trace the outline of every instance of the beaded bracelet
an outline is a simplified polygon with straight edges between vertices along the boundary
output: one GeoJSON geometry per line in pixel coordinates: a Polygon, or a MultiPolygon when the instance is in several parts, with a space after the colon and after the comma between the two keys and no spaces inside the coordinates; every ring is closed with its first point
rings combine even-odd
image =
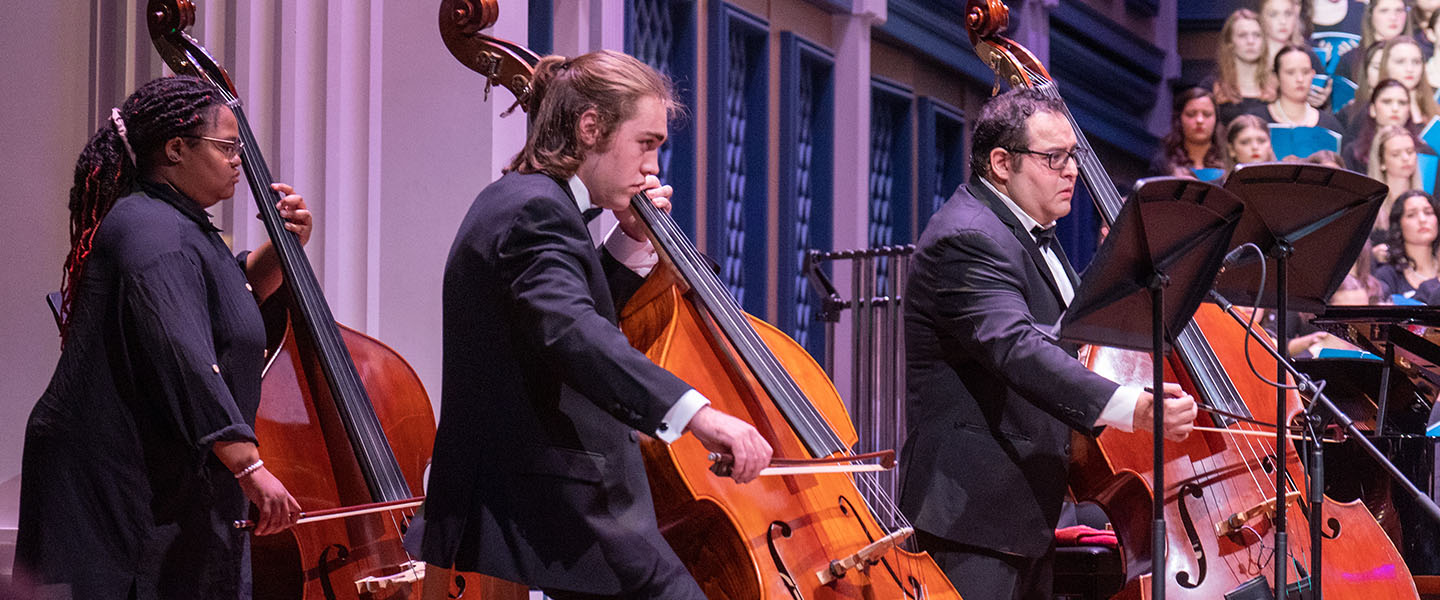
{"type": "Polygon", "coordinates": [[[234,474],[235,479],[241,479],[251,474],[261,468],[264,464],[263,460],[256,459],[258,460],[256,462],[248,466],[239,472],[234,474]]]}

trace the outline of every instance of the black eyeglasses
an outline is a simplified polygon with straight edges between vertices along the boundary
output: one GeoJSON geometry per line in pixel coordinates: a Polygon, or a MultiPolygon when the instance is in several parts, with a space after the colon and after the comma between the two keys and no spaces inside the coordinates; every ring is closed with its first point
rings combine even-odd
{"type": "Polygon", "coordinates": [[[243,151],[244,145],[243,141],[236,139],[227,139],[195,135],[187,135],[182,137],[194,139],[198,139],[214,143],[219,150],[228,158],[234,158],[239,155],[243,151]]]}
{"type": "Polygon", "coordinates": [[[1058,171],[1063,169],[1068,161],[1072,158],[1074,159],[1078,168],[1080,161],[1086,152],[1084,148],[1077,147],[1069,150],[1057,150],[1049,152],[1040,152],[1022,148],[1005,148],[1008,152],[1022,154],[1029,154],[1044,157],[1046,166],[1051,169],[1058,171]]]}

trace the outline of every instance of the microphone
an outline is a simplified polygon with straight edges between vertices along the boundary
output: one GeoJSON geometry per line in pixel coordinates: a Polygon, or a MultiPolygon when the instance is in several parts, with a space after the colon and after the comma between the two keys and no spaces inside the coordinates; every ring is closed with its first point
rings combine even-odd
{"type": "Polygon", "coordinates": [[[1227,253],[1224,258],[1222,264],[1222,269],[1240,265],[1253,263],[1255,259],[1253,257],[1248,261],[1242,262],[1242,258],[1246,255],[1249,247],[1245,245],[1241,245],[1234,248],[1227,253]]]}

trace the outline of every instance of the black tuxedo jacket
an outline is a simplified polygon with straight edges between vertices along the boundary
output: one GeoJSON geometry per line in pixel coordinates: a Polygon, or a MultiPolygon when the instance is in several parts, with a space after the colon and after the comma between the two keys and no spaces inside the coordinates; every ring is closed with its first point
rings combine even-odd
{"type": "Polygon", "coordinates": [[[1047,264],[1028,232],[995,194],[977,180],[960,187],[928,223],[918,243],[905,298],[907,385],[907,439],[901,455],[901,509],[917,528],[952,541],[1028,557],[1042,556],[1050,547],[1066,487],[1070,429],[1095,433],[1097,418],[1118,385],[1087,370],[1073,355],[1075,348],[1058,346],[1033,326],[1056,323],[1065,307],[1047,264]]]}
{"type": "Polygon", "coordinates": [[[421,553],[426,562],[471,570],[543,587],[611,594],[622,593],[622,582],[643,580],[664,556],[674,556],[659,533],[635,431],[655,432],[672,404],[690,387],[633,349],[617,326],[614,290],[633,292],[641,279],[595,248],[567,185],[545,175],[509,173],[481,192],[461,224],[444,271],[442,404],[425,507],[426,522],[421,553]]]}

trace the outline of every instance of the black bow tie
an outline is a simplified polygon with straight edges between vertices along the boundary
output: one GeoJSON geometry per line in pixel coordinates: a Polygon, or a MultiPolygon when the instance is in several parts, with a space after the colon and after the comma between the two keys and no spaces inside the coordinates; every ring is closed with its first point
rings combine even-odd
{"type": "Polygon", "coordinates": [[[1043,228],[1037,225],[1030,230],[1035,239],[1037,246],[1044,248],[1049,248],[1053,250],[1053,245],[1056,240],[1055,227],[1043,228]]]}
{"type": "Polygon", "coordinates": [[[600,207],[592,207],[582,211],[582,215],[586,223],[590,222],[600,215],[604,209],[600,207]]]}

